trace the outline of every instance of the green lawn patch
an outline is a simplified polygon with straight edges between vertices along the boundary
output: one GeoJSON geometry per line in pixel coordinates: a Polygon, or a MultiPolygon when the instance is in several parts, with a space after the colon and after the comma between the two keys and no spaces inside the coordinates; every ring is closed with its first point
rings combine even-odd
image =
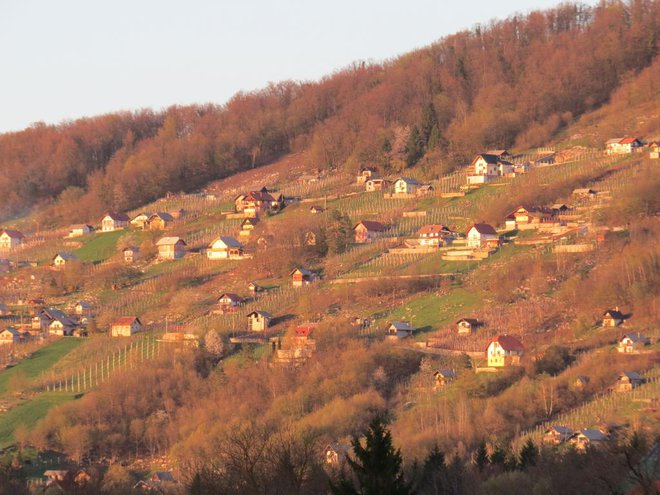
{"type": "Polygon", "coordinates": [[[386,317],[387,321],[410,321],[412,325],[424,332],[439,329],[449,324],[474,308],[481,300],[479,295],[462,288],[457,288],[445,295],[439,295],[435,293],[426,293],[419,297],[414,298],[394,310],[386,317]]]}
{"type": "Polygon", "coordinates": [[[114,255],[117,250],[117,241],[128,231],[122,230],[117,231],[97,234],[90,237],[90,240],[82,247],[74,253],[83,261],[94,263],[98,263],[107,259],[114,255]]]}
{"type": "Polygon", "coordinates": [[[15,366],[0,372],[0,394],[5,394],[8,390],[8,384],[11,379],[15,377],[20,377],[28,382],[36,378],[71,351],[81,344],[81,340],[74,338],[63,338],[34,352],[29,358],[23,360],[15,366]]]}
{"type": "Polygon", "coordinates": [[[77,398],[80,394],[68,393],[51,392],[40,394],[0,415],[0,448],[4,448],[10,445],[14,442],[14,432],[19,425],[24,425],[30,428],[34,427],[47,413],[50,409],[54,407],[77,398]]]}

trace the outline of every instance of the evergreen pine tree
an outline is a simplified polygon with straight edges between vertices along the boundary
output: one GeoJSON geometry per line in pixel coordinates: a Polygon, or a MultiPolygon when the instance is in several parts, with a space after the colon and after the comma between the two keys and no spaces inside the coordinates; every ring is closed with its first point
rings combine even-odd
{"type": "Polygon", "coordinates": [[[441,138],[439,129],[439,125],[435,109],[432,103],[429,103],[424,109],[420,129],[421,138],[426,150],[434,149],[440,145],[441,138]]]}
{"type": "Polygon", "coordinates": [[[423,137],[420,133],[419,129],[415,126],[413,126],[406,145],[406,163],[409,167],[417,163],[424,153],[425,144],[423,137]]]}
{"type": "Polygon", "coordinates": [[[475,462],[479,472],[482,472],[485,466],[488,464],[489,460],[485,441],[481,440],[483,441],[480,443],[475,456],[475,462]]]}
{"type": "Polygon", "coordinates": [[[520,469],[524,470],[530,466],[534,466],[536,464],[538,457],[538,451],[531,438],[528,438],[521,450],[519,456],[519,465],[520,469]]]}
{"type": "Polygon", "coordinates": [[[347,462],[355,477],[355,483],[343,476],[337,485],[331,484],[331,490],[336,495],[407,495],[413,493],[409,484],[405,482],[402,470],[402,457],[399,449],[394,448],[390,431],[386,428],[382,419],[378,417],[372,420],[365,435],[364,446],[358,437],[354,437],[352,443],[354,458],[348,457],[347,462]]]}
{"type": "Polygon", "coordinates": [[[430,493],[428,494],[440,495],[448,493],[448,476],[444,453],[440,451],[436,444],[430,452],[424,463],[416,492],[422,494],[430,493]]]}

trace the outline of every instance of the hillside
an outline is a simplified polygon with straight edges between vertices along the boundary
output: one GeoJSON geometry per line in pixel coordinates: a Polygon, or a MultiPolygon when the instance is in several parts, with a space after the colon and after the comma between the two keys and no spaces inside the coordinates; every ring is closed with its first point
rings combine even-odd
{"type": "Polygon", "coordinates": [[[0,257],[0,493],[135,493],[144,488],[174,494],[404,493],[465,495],[627,493],[633,488],[648,489],[659,479],[660,287],[660,162],[646,144],[660,137],[657,41],[658,2],[605,2],[595,8],[567,5],[456,34],[391,62],[353,67],[316,83],[282,83],[253,94],[239,94],[227,105],[110,115],[0,136],[0,173],[1,210],[24,235],[0,257]],[[62,469],[71,472],[51,489],[42,473],[62,469]],[[369,477],[346,461],[348,455],[364,467],[369,477]],[[158,478],[170,472],[176,483],[158,478]]]}
{"type": "Polygon", "coordinates": [[[75,212],[86,211],[85,221],[95,221],[104,211],[136,208],[169,192],[196,190],[208,181],[271,162],[291,152],[309,151],[308,159],[313,168],[345,168],[353,172],[366,163],[397,171],[421,161],[438,175],[454,168],[480,149],[540,146],[577,117],[604,104],[621,83],[649,65],[657,53],[658,2],[648,0],[629,3],[605,2],[596,7],[566,4],[551,10],[511,18],[446,37],[435,44],[383,64],[358,64],[315,83],[283,82],[254,93],[237,95],[225,104],[170,108],[160,114],[148,110],[84,119],[55,126],[36,125],[24,131],[0,135],[0,219],[25,214],[38,205],[51,206],[39,219],[39,223],[67,225],[75,212]]]}

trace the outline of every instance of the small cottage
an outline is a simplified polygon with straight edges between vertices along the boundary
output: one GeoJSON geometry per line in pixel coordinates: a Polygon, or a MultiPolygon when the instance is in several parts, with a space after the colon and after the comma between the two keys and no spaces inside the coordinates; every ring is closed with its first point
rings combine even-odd
{"type": "Polygon", "coordinates": [[[366,192],[383,191],[388,190],[390,186],[390,182],[385,179],[370,179],[365,182],[365,188],[366,192]]]}
{"type": "Polygon", "coordinates": [[[624,315],[619,311],[619,307],[617,306],[613,309],[608,309],[603,315],[601,326],[604,327],[614,327],[618,326],[622,324],[624,320],[624,315]]]}
{"type": "Polygon", "coordinates": [[[65,252],[56,254],[53,258],[52,263],[55,268],[64,268],[68,263],[73,262],[78,260],[77,256],[71,253],[65,252]]]}
{"type": "Polygon", "coordinates": [[[572,387],[576,390],[584,390],[585,387],[589,384],[590,380],[589,376],[583,375],[579,375],[573,380],[572,385],[572,387]]]}
{"type": "Polygon", "coordinates": [[[158,250],[158,257],[162,260],[174,260],[182,258],[185,254],[185,248],[187,245],[184,240],[178,237],[163,237],[157,241],[156,246],[158,250]]]}
{"type": "Polygon", "coordinates": [[[316,246],[317,242],[317,234],[313,231],[309,231],[305,233],[304,245],[309,246],[316,246]]]}
{"type": "Polygon", "coordinates": [[[19,331],[12,327],[8,327],[1,331],[0,332],[0,345],[7,344],[15,344],[21,342],[23,339],[23,335],[19,331]]]}
{"type": "Polygon", "coordinates": [[[500,242],[499,236],[495,228],[488,224],[481,223],[475,224],[469,228],[466,234],[467,240],[467,246],[471,248],[490,248],[499,246],[500,242]]]}
{"type": "Polygon", "coordinates": [[[591,189],[587,188],[578,188],[573,190],[572,195],[580,197],[584,197],[591,198],[595,197],[597,194],[597,192],[591,189]]]}
{"type": "Polygon", "coordinates": [[[477,327],[481,326],[482,324],[478,319],[474,318],[462,318],[456,322],[457,327],[457,331],[459,335],[470,335],[474,331],[475,331],[477,327]]]}
{"type": "Polygon", "coordinates": [[[371,242],[382,235],[382,234],[386,229],[385,225],[379,222],[367,220],[363,220],[354,226],[353,231],[354,229],[355,241],[357,243],[367,243],[371,242]]]}
{"type": "Polygon", "coordinates": [[[7,229],[2,229],[0,232],[0,250],[10,250],[18,247],[22,245],[24,241],[25,237],[23,233],[17,230],[7,229]]]}
{"type": "Polygon", "coordinates": [[[114,320],[111,325],[111,337],[130,337],[141,330],[142,324],[138,317],[132,316],[123,316],[125,317],[120,317],[114,320]]]}
{"type": "Polygon", "coordinates": [[[213,241],[209,246],[206,252],[208,259],[212,260],[223,259],[238,259],[242,257],[243,253],[243,246],[239,241],[232,237],[226,236],[221,236],[213,241]]]}
{"type": "Polygon", "coordinates": [[[470,164],[470,167],[473,171],[473,175],[484,177],[486,182],[489,178],[498,177],[498,165],[500,161],[499,157],[493,154],[487,153],[483,153],[477,155],[470,164]]]}
{"type": "Polygon", "coordinates": [[[264,288],[254,282],[249,282],[247,286],[248,291],[253,295],[260,292],[264,291],[264,288]]]}
{"type": "Polygon", "coordinates": [[[164,230],[170,226],[174,221],[174,219],[171,214],[164,212],[156,212],[151,215],[148,220],[148,225],[150,230],[164,230]]]}
{"type": "Polygon", "coordinates": [[[573,433],[569,438],[568,442],[573,445],[578,452],[585,452],[590,448],[596,448],[604,445],[608,438],[608,437],[598,430],[590,429],[584,429],[580,431],[573,433]]]}
{"type": "Polygon", "coordinates": [[[637,353],[650,344],[650,339],[640,333],[629,333],[631,334],[624,335],[619,342],[616,350],[620,353],[632,354],[637,353]]]}
{"type": "Polygon", "coordinates": [[[401,177],[395,181],[394,186],[394,194],[415,195],[418,189],[421,185],[416,179],[407,177],[401,177]]]}
{"type": "Polygon", "coordinates": [[[606,142],[606,152],[608,155],[625,154],[629,154],[638,151],[643,147],[643,143],[639,139],[635,137],[627,137],[625,138],[615,138],[611,139],[606,142]]]}
{"type": "Polygon", "coordinates": [[[337,468],[341,467],[345,462],[347,457],[350,452],[352,447],[350,445],[334,443],[327,446],[324,450],[324,462],[328,465],[337,468]]]}
{"type": "Polygon", "coordinates": [[[292,279],[292,287],[300,287],[311,284],[318,279],[318,275],[314,272],[303,268],[296,268],[289,274],[292,279]]]}
{"type": "Polygon", "coordinates": [[[86,235],[91,233],[95,230],[91,225],[85,224],[77,224],[75,225],[71,225],[68,232],[67,237],[70,238],[78,237],[86,235]]]}
{"type": "Polygon", "coordinates": [[[392,338],[403,339],[412,336],[416,330],[409,322],[399,321],[392,321],[387,330],[388,336],[392,338]]]}
{"type": "Polygon", "coordinates": [[[122,213],[113,212],[109,212],[101,219],[101,232],[110,232],[126,228],[130,219],[126,214],[122,213]]]}
{"type": "Polygon", "coordinates": [[[238,309],[243,303],[244,299],[237,294],[233,293],[224,293],[218,298],[217,303],[217,308],[213,312],[217,314],[229,314],[236,313],[238,309]]]}
{"type": "Polygon", "coordinates": [[[318,205],[314,205],[310,207],[309,211],[313,214],[319,214],[324,212],[325,210],[324,208],[318,205]]]}
{"type": "Polygon", "coordinates": [[[420,246],[429,247],[438,247],[443,246],[451,240],[452,231],[447,227],[439,224],[430,224],[422,227],[417,231],[417,234],[420,246]]]}
{"type": "Polygon", "coordinates": [[[660,159],[660,142],[656,141],[655,141],[648,143],[649,154],[649,158],[652,159],[660,159]]]}
{"type": "Polygon", "coordinates": [[[149,224],[149,220],[150,214],[145,212],[141,212],[134,217],[134,218],[130,220],[130,225],[136,228],[144,230],[148,228],[149,224]]]}
{"type": "Polygon", "coordinates": [[[85,301],[78,301],[73,307],[74,312],[76,315],[83,316],[90,316],[92,312],[92,305],[89,303],[85,301]]]}
{"type": "Polygon", "coordinates": [[[486,350],[487,361],[489,367],[502,367],[519,365],[524,351],[523,345],[516,337],[508,335],[500,335],[492,340],[489,344],[486,350]]]}
{"type": "Polygon", "coordinates": [[[615,392],[627,392],[632,390],[645,383],[645,378],[635,372],[624,372],[619,375],[615,387],[615,392]]]}
{"type": "Polygon", "coordinates": [[[376,167],[363,167],[360,171],[356,179],[357,184],[364,184],[369,180],[374,179],[378,177],[378,173],[376,167]]]}
{"type": "Polygon", "coordinates": [[[526,225],[539,224],[552,218],[553,214],[552,210],[548,208],[538,206],[520,205],[506,217],[505,222],[506,228],[513,229],[526,225]]]}
{"type": "Polygon", "coordinates": [[[136,246],[129,246],[124,248],[122,252],[123,253],[124,261],[127,263],[132,263],[136,261],[140,258],[140,249],[136,246]]]}
{"type": "Polygon", "coordinates": [[[557,425],[553,425],[545,431],[543,438],[543,443],[549,445],[558,445],[568,440],[574,433],[572,429],[566,426],[557,425]]]}
{"type": "Polygon", "coordinates": [[[252,232],[256,227],[259,221],[259,218],[245,218],[241,223],[241,229],[239,233],[240,236],[250,236],[252,232]]]}
{"type": "Polygon", "coordinates": [[[434,372],[433,377],[434,388],[442,388],[448,384],[452,381],[456,379],[456,374],[454,370],[448,369],[441,369],[434,372]]]}
{"type": "Polygon", "coordinates": [[[254,332],[264,332],[270,327],[271,321],[273,317],[270,313],[263,311],[253,311],[247,315],[248,321],[248,330],[254,332]]]}

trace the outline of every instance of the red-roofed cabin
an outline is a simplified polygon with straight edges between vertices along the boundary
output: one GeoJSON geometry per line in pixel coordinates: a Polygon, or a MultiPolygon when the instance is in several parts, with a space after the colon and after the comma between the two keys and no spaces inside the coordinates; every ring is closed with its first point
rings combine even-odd
{"type": "Polygon", "coordinates": [[[120,317],[116,319],[112,322],[111,329],[111,337],[117,337],[124,336],[129,337],[136,333],[141,329],[142,325],[138,317],[132,316],[126,316],[124,317],[120,317]]]}
{"type": "Polygon", "coordinates": [[[356,243],[367,243],[372,241],[383,233],[386,229],[385,225],[377,221],[363,220],[354,226],[355,240],[356,243]]]}
{"type": "Polygon", "coordinates": [[[452,234],[451,230],[446,226],[438,224],[431,224],[421,227],[417,232],[420,246],[441,246],[445,244],[445,240],[452,234]]]}
{"type": "Polygon", "coordinates": [[[524,351],[523,345],[516,337],[508,335],[501,335],[491,340],[487,348],[486,353],[489,367],[502,367],[515,365],[519,365],[521,357],[524,351]]]}

